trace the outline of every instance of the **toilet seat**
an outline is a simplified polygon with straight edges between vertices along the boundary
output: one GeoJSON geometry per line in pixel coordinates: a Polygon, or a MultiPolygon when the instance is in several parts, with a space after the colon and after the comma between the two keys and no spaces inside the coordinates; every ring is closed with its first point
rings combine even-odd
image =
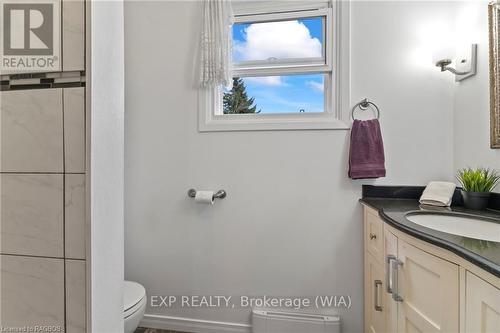
{"type": "Polygon", "coordinates": [[[135,282],[129,281],[125,281],[124,286],[124,318],[128,318],[135,313],[145,306],[146,300],[146,294],[145,290],[143,286],[135,282]]]}

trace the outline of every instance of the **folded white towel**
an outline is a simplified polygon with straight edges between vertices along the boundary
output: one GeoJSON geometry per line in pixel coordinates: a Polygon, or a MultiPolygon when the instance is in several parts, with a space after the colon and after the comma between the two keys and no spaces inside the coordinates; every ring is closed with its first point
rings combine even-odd
{"type": "Polygon", "coordinates": [[[452,199],[456,186],[454,183],[448,182],[443,182],[435,181],[429,183],[426,187],[420,199],[420,203],[423,204],[429,205],[446,207],[451,205],[452,199]]]}

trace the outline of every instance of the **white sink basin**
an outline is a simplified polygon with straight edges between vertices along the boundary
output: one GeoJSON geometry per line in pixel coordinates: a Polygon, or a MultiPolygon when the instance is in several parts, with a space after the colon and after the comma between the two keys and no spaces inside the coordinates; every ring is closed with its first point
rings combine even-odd
{"type": "Polygon", "coordinates": [[[428,228],[447,233],[476,239],[496,242],[500,242],[500,223],[491,222],[476,218],[472,216],[436,214],[428,213],[410,213],[405,216],[409,221],[428,228]]]}

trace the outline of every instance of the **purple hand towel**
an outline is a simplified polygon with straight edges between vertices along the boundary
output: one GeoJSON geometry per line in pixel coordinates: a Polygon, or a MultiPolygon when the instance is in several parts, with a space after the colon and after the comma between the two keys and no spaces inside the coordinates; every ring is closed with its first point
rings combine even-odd
{"type": "Polygon", "coordinates": [[[351,136],[349,156],[349,170],[348,174],[351,179],[358,179],[385,177],[386,173],[385,164],[385,160],[383,144],[379,121],[376,119],[363,121],[355,119],[351,129],[351,136]]]}

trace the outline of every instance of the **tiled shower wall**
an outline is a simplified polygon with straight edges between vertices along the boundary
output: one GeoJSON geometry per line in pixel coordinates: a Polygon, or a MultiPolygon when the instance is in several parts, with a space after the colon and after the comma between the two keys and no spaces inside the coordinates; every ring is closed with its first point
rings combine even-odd
{"type": "Polygon", "coordinates": [[[50,326],[65,328],[67,332],[84,332],[85,326],[85,87],[10,91],[1,91],[1,142],[0,181],[1,213],[0,227],[1,243],[0,280],[1,323],[3,327],[50,326]]]}
{"type": "MultiPolygon", "coordinates": [[[[24,329],[29,332],[86,332],[86,227],[86,148],[86,130],[85,87],[77,86],[65,88],[50,88],[22,90],[8,90],[0,92],[0,324],[1,328],[24,329]]],[[[85,6],[83,1],[62,0],[61,4],[63,19],[62,32],[63,72],[85,73],[85,6]]]]}

